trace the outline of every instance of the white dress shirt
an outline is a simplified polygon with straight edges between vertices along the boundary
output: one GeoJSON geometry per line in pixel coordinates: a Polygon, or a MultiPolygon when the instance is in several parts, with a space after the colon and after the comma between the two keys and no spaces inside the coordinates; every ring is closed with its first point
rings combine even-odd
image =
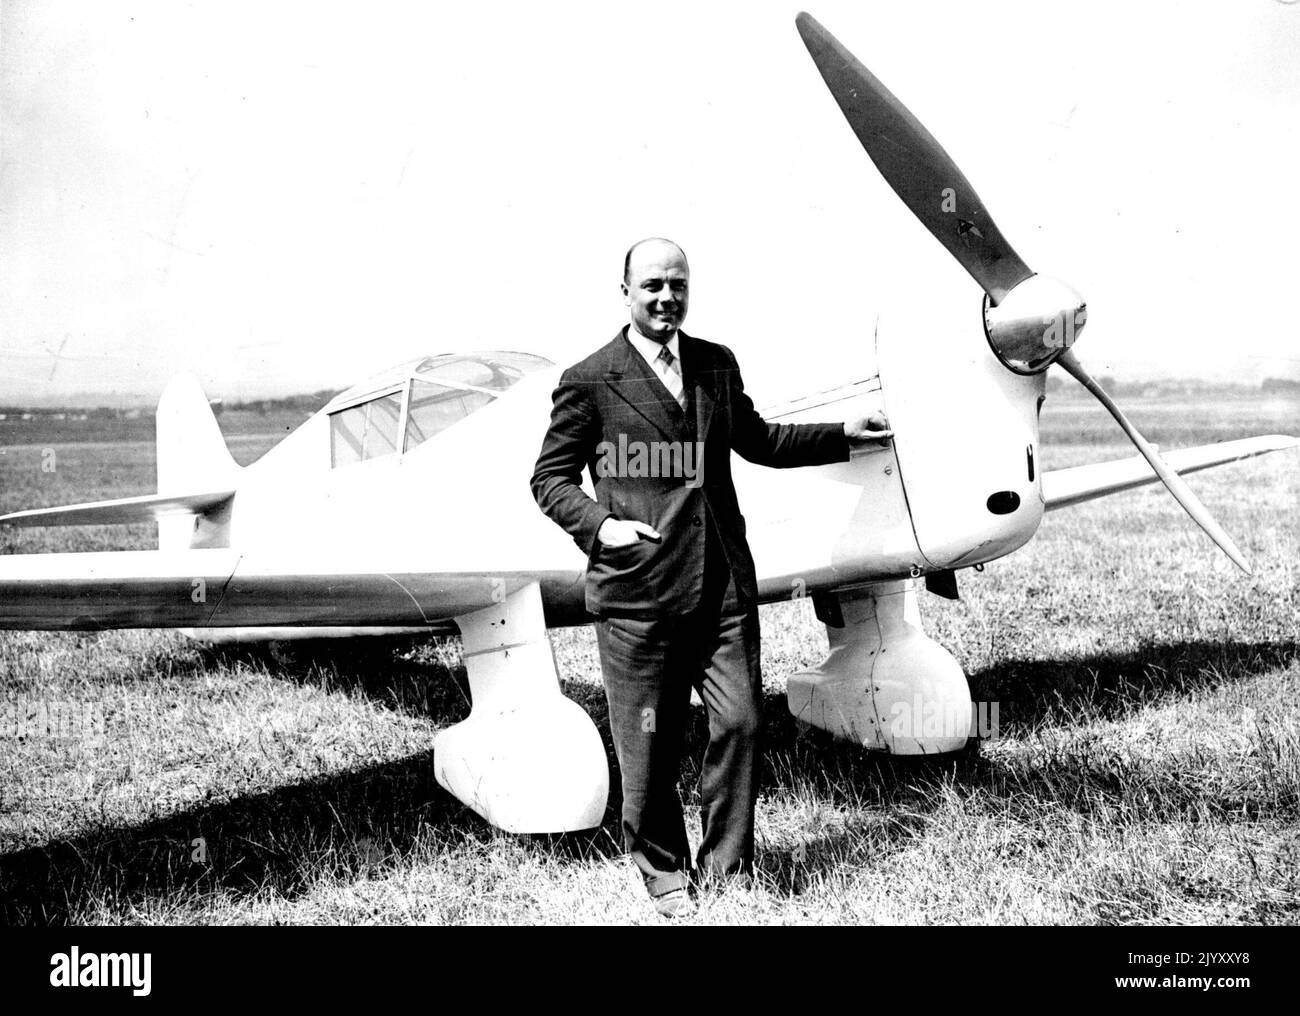
{"type": "Polygon", "coordinates": [[[629,340],[684,410],[687,403],[684,387],[677,332],[664,344],[644,336],[633,325],[629,325],[628,334],[629,340]],[[674,358],[671,366],[659,359],[660,354],[665,345],[674,358]]]}

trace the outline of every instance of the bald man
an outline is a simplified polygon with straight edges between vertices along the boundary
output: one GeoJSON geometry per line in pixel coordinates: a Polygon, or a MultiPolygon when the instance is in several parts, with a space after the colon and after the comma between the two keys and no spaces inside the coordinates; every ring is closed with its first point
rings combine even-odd
{"type": "Polygon", "coordinates": [[[849,423],[770,425],[753,409],[731,350],[681,332],[689,301],[689,267],[684,252],[673,242],[656,238],[635,243],[626,254],[621,290],[631,319],[607,344],[563,373],[553,396],[553,412],[530,485],[539,506],[586,554],[585,596],[596,630],[613,738],[622,776],[624,841],[660,914],[673,918],[692,912],[690,853],[677,784],[693,686],[707,711],[709,736],[700,776],[702,835],[694,863],[698,876],[750,876],[753,863],[761,693],[756,577],[731,474],[731,451],[762,466],[795,467],[846,461],[852,444],[887,440],[887,423],[881,415],[849,423]],[[590,471],[596,497],[591,499],[580,487],[583,468],[590,471]]]}

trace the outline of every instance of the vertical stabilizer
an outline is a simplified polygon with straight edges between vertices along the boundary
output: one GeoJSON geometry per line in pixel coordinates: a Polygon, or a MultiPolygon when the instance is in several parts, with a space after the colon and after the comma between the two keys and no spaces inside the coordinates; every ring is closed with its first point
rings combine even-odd
{"type": "MultiPolygon", "coordinates": [[[[237,486],[237,478],[240,468],[231,456],[207,399],[197,379],[191,374],[179,374],[169,382],[160,399],[156,416],[157,476],[159,494],[174,495],[232,489],[237,486]]],[[[175,518],[164,518],[159,521],[159,549],[174,549],[205,545],[206,541],[195,543],[197,529],[192,516],[181,515],[175,518]]]]}

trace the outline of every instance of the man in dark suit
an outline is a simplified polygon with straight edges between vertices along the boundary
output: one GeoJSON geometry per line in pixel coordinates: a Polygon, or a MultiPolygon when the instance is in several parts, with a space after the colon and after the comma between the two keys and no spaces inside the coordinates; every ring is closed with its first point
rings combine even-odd
{"type": "Polygon", "coordinates": [[[767,424],[753,407],[730,349],[680,332],[689,298],[689,269],[683,252],[672,242],[655,238],[633,245],[625,259],[622,289],[632,320],[610,342],[562,374],[531,487],[541,510],[570,534],[587,557],[586,606],[593,613],[614,741],[622,775],[624,840],[660,913],[675,917],[691,911],[689,846],[676,786],[692,686],[699,692],[708,714],[709,740],[701,771],[702,835],[696,862],[701,875],[749,877],[753,860],[761,690],[756,577],[731,474],[731,451],[767,467],[795,467],[846,461],[852,444],[888,440],[887,423],[881,415],[848,424],[767,424]],[[580,488],[583,468],[592,473],[595,501],[580,488]]]}

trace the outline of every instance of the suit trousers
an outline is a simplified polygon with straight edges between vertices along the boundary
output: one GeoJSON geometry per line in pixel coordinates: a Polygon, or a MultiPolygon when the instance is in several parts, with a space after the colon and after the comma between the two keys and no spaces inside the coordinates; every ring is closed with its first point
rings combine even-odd
{"type": "Polygon", "coordinates": [[[697,690],[707,712],[709,739],[702,763],[700,781],[702,836],[696,860],[700,875],[726,875],[752,872],[761,714],[760,638],[757,606],[737,602],[734,581],[710,519],[701,601],[691,614],[650,619],[606,617],[596,622],[597,639],[623,791],[622,826],[625,847],[642,873],[652,897],[686,885],[691,868],[685,823],[677,787],[693,687],[697,690]]]}

